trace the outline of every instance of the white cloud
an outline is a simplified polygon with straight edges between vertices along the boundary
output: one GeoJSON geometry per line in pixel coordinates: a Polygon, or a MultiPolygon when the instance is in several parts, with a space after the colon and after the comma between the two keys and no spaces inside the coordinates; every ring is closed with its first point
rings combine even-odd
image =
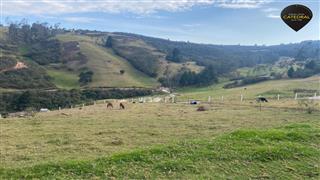
{"type": "Polygon", "coordinates": [[[262,5],[266,3],[270,2],[270,0],[90,0],[23,0],[2,0],[3,8],[3,14],[8,15],[35,15],[58,14],[76,13],[89,12],[106,12],[110,13],[129,12],[137,14],[149,14],[154,13],[158,11],[167,11],[171,12],[182,11],[187,10],[194,6],[204,6],[213,5],[218,7],[227,8],[258,8],[262,5]]]}
{"type": "Polygon", "coordinates": [[[96,18],[80,17],[67,17],[63,18],[63,20],[68,22],[75,23],[87,23],[100,21],[101,20],[96,18]]]}
{"type": "Polygon", "coordinates": [[[275,12],[280,10],[277,8],[270,8],[272,7],[264,9],[261,11],[266,12],[275,12]]]}
{"type": "Polygon", "coordinates": [[[263,5],[271,2],[271,0],[226,0],[222,1],[219,1],[217,4],[217,6],[225,8],[239,9],[243,8],[250,9],[260,8],[263,5]]]}
{"type": "Polygon", "coordinates": [[[268,14],[267,17],[270,18],[276,19],[280,19],[280,15],[270,14],[268,14]]]}

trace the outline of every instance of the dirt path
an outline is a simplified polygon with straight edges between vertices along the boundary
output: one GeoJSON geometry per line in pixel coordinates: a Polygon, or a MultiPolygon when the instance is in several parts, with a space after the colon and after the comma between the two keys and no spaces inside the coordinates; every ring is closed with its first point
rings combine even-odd
{"type": "Polygon", "coordinates": [[[28,67],[25,63],[18,61],[16,65],[13,67],[4,69],[0,71],[0,73],[9,71],[23,69],[24,68],[28,68],[28,67]]]}

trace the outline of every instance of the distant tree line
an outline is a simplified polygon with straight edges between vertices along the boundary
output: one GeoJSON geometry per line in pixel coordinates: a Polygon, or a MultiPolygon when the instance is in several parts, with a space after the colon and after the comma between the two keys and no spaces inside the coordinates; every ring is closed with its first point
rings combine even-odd
{"type": "Polygon", "coordinates": [[[309,77],[313,75],[318,74],[320,73],[320,62],[316,62],[315,60],[311,60],[305,63],[304,68],[300,68],[296,69],[296,70],[292,67],[289,68],[287,74],[289,78],[304,78],[309,77]]]}
{"type": "Polygon", "coordinates": [[[128,90],[112,89],[108,90],[104,89],[88,89],[86,90],[66,90],[48,91],[32,90],[21,92],[8,92],[0,94],[0,113],[3,114],[11,112],[23,111],[29,108],[37,110],[41,108],[58,109],[59,107],[64,108],[83,103],[89,103],[95,100],[104,99],[108,99],[112,98],[117,99],[149,95],[153,92],[148,89],[132,89],[128,90]]]}
{"type": "Polygon", "coordinates": [[[59,28],[59,24],[55,24],[54,26],[50,26],[46,23],[36,23],[28,24],[26,20],[23,20],[19,22],[11,22],[8,28],[8,39],[10,43],[14,44],[19,46],[19,50],[22,55],[42,65],[46,65],[46,64],[59,62],[61,57],[61,46],[60,42],[56,39],[51,38],[60,33],[64,32],[64,30],[59,28]]]}
{"type": "Polygon", "coordinates": [[[239,87],[243,86],[257,83],[265,81],[270,80],[273,78],[271,77],[266,76],[263,76],[259,77],[247,77],[240,80],[234,80],[234,81],[223,86],[223,88],[227,88],[225,89],[239,87]]]}
{"type": "Polygon", "coordinates": [[[184,70],[181,72],[172,77],[163,77],[159,79],[159,81],[163,86],[170,87],[176,87],[195,86],[204,86],[209,85],[213,83],[217,83],[218,81],[218,75],[216,71],[212,65],[208,66],[204,70],[199,73],[196,73],[192,71],[188,70],[184,70]]]}
{"type": "Polygon", "coordinates": [[[161,51],[167,54],[167,60],[174,61],[186,59],[195,61],[199,65],[203,66],[214,65],[218,71],[219,70],[218,74],[225,74],[242,67],[252,67],[258,64],[272,64],[279,60],[280,57],[291,57],[299,61],[305,61],[310,58],[314,59],[319,62],[320,53],[319,49],[320,41],[304,41],[300,43],[290,44],[285,44],[270,46],[252,46],[230,45],[220,45],[200,44],[181,41],[172,41],[165,39],[149,37],[135,34],[125,33],[118,33],[118,34],[141,39],[161,51]],[[178,53],[178,56],[173,55],[178,53]],[[181,57],[176,59],[175,57],[181,57]]]}

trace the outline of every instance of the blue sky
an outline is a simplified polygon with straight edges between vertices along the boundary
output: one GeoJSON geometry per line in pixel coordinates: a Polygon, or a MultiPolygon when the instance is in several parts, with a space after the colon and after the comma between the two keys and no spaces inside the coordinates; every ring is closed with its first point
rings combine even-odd
{"type": "Polygon", "coordinates": [[[216,44],[269,45],[284,43],[299,42],[305,40],[318,40],[320,36],[320,21],[319,14],[320,2],[316,1],[301,1],[291,0],[289,1],[273,0],[176,0],[95,0],[91,1],[87,0],[1,0],[2,8],[2,24],[7,19],[13,21],[26,18],[31,22],[38,21],[52,23],[61,23],[61,27],[88,29],[115,32],[128,32],[174,40],[188,41],[192,42],[216,44]],[[282,22],[279,16],[282,9],[291,4],[302,4],[308,6],[313,12],[313,19],[300,32],[295,32],[282,22]]]}

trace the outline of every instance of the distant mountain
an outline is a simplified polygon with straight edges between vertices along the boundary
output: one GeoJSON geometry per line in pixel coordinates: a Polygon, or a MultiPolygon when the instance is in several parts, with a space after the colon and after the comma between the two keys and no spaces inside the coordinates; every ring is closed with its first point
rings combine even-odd
{"type": "MultiPolygon", "coordinates": [[[[169,54],[174,48],[178,48],[182,55],[185,60],[191,60],[196,62],[201,65],[207,65],[212,63],[218,65],[223,66],[227,65],[230,69],[234,68],[254,66],[258,64],[271,64],[276,62],[282,57],[288,57],[293,58],[298,61],[305,61],[313,59],[313,60],[320,61],[320,41],[304,41],[300,43],[276,45],[272,46],[251,46],[229,45],[222,45],[200,44],[193,43],[189,42],[173,41],[163,39],[144,36],[135,34],[125,33],[116,33],[120,35],[125,35],[130,37],[134,37],[140,39],[153,46],[164,53],[169,54]]],[[[226,69],[222,68],[220,72],[225,72],[226,69]]]]}

